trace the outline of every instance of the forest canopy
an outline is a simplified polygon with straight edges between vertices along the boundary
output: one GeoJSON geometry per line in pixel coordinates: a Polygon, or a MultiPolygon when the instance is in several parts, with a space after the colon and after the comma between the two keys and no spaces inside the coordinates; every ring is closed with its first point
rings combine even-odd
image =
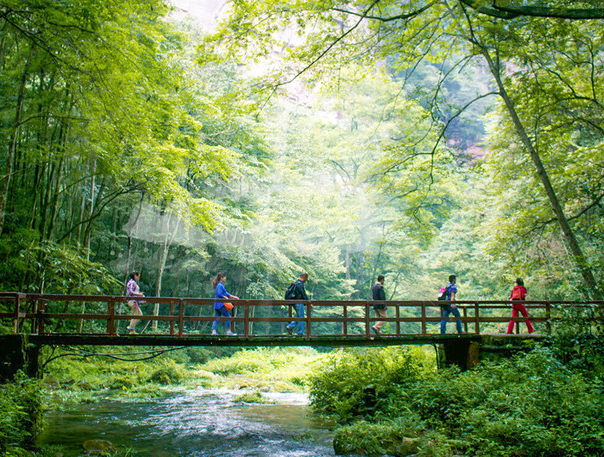
{"type": "Polygon", "coordinates": [[[604,45],[601,2],[444,0],[374,1],[234,1],[223,4],[214,27],[204,26],[179,8],[159,0],[117,2],[81,0],[70,2],[0,0],[0,238],[2,291],[121,294],[128,272],[139,269],[144,293],[159,296],[213,296],[210,281],[221,270],[229,275],[229,290],[242,298],[281,298],[286,285],[303,270],[311,274],[307,289],[313,299],[367,299],[377,274],[385,274],[388,299],[432,299],[449,274],[457,274],[461,298],[504,299],[516,276],[524,277],[532,298],[601,298],[604,232],[602,228],[604,45]]]}

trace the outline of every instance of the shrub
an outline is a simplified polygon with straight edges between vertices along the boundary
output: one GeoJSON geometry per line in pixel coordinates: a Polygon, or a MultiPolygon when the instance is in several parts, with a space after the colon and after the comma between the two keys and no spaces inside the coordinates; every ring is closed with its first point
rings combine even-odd
{"type": "Polygon", "coordinates": [[[336,433],[338,453],[358,452],[368,455],[397,454],[374,438],[385,434],[381,439],[384,443],[398,442],[401,434],[391,423],[405,421],[404,434],[409,437],[414,429],[422,437],[418,454],[423,457],[458,454],[494,457],[532,456],[537,457],[587,457],[604,455],[604,404],[602,383],[595,377],[571,370],[560,362],[547,350],[537,349],[528,354],[484,365],[463,373],[454,368],[436,371],[414,366],[413,359],[405,361],[405,351],[393,355],[383,351],[360,351],[330,357],[322,372],[313,376],[311,391],[312,405],[315,410],[336,418],[341,424],[364,415],[371,423],[361,422],[349,428],[344,427],[336,433]],[[375,414],[369,415],[363,410],[366,403],[363,390],[370,383],[376,388],[375,414]]]}
{"type": "Polygon", "coordinates": [[[316,368],[310,378],[310,397],[312,406],[315,411],[332,418],[341,423],[346,423],[358,416],[365,416],[373,412],[374,406],[379,416],[380,411],[394,395],[397,386],[415,381],[435,368],[434,361],[422,348],[407,348],[395,347],[332,353],[316,368]]]}
{"type": "Polygon", "coordinates": [[[236,402],[251,403],[268,404],[275,403],[268,399],[263,396],[258,392],[252,392],[250,393],[246,393],[238,396],[233,400],[236,402]]]}
{"type": "Polygon", "coordinates": [[[150,381],[163,385],[177,384],[182,381],[188,376],[182,366],[169,359],[164,359],[157,362],[157,366],[151,373],[148,379],[150,381]]]}
{"type": "Polygon", "coordinates": [[[572,372],[544,350],[539,349],[524,355],[483,366],[474,370],[460,373],[456,370],[446,370],[429,375],[425,379],[406,388],[404,392],[400,392],[402,401],[434,430],[439,430],[448,440],[461,439],[466,455],[487,455],[491,457],[508,457],[523,455],[547,457],[572,456],[601,456],[604,449],[604,441],[601,431],[604,421],[604,405],[601,388],[579,373],[572,372]]]}
{"type": "Polygon", "coordinates": [[[375,424],[364,421],[359,421],[352,425],[338,428],[334,433],[334,449],[337,455],[359,454],[369,456],[381,456],[385,454],[397,457],[410,455],[418,452],[421,441],[418,437],[418,430],[412,427],[408,427],[396,422],[375,424]]]}
{"type": "Polygon", "coordinates": [[[19,373],[14,382],[4,385],[0,391],[0,429],[0,455],[20,454],[20,448],[30,449],[34,448],[34,440],[41,427],[43,400],[41,381],[32,380],[19,373]]]}

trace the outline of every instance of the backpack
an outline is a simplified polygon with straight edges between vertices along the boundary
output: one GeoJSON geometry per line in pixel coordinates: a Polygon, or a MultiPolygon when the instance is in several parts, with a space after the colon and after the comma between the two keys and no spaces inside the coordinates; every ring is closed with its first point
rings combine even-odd
{"type": "Polygon", "coordinates": [[[522,300],[522,290],[519,286],[518,288],[514,288],[512,291],[510,299],[513,300],[522,300]]]}
{"type": "Polygon", "coordinates": [[[448,287],[441,287],[439,290],[438,296],[438,300],[448,300],[447,296],[448,294],[448,287]]]}
{"type": "Polygon", "coordinates": [[[284,298],[287,300],[292,299],[296,299],[298,294],[297,291],[297,286],[296,282],[292,282],[290,285],[286,290],[284,298]]]}

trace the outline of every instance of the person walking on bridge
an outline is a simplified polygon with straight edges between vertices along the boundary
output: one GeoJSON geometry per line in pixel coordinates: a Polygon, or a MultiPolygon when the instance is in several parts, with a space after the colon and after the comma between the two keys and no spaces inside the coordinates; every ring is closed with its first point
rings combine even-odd
{"type": "MultiPolygon", "coordinates": [[[[385,292],[383,286],[385,279],[383,275],[379,275],[377,278],[377,282],[372,288],[372,297],[374,301],[385,301],[386,299],[385,292]]],[[[376,313],[376,317],[382,319],[387,318],[387,305],[384,303],[374,303],[373,307],[376,313]]],[[[372,328],[374,332],[378,335],[383,334],[381,329],[385,322],[383,321],[377,321],[372,328]]]]}
{"type": "MultiPolygon", "coordinates": [[[[218,273],[211,284],[215,290],[215,299],[233,299],[238,300],[239,298],[227,292],[224,283],[226,280],[226,273],[218,273]]],[[[214,304],[215,317],[231,317],[231,316],[223,301],[216,301],[214,304]]],[[[226,335],[233,336],[237,335],[231,331],[231,321],[225,321],[226,335]]],[[[215,320],[212,325],[212,335],[218,335],[217,329],[219,321],[215,320]]]]}
{"type": "MultiPolygon", "coordinates": [[[[439,296],[439,300],[455,301],[457,292],[456,281],[456,275],[449,275],[449,283],[446,287],[441,296],[439,296]]],[[[462,317],[455,303],[442,304],[443,318],[448,318],[450,314],[458,318],[462,317]]],[[[446,327],[447,321],[443,319],[441,322],[440,334],[446,334],[446,327]]],[[[463,333],[461,320],[459,318],[456,322],[457,333],[463,333]]]]}
{"type": "MultiPolygon", "coordinates": [[[[133,271],[130,275],[130,279],[127,283],[126,288],[126,297],[134,297],[139,296],[143,298],[144,294],[140,292],[140,288],[138,284],[140,277],[140,273],[137,271],[133,271]]],[[[135,316],[140,316],[143,314],[139,306],[139,302],[135,300],[128,300],[127,303],[130,309],[131,314],[135,316]]],[[[138,334],[135,329],[137,324],[141,320],[132,318],[128,326],[129,334],[134,335],[138,334]]]]}
{"type": "MultiPolygon", "coordinates": [[[[524,283],[522,278],[516,278],[516,285],[511,292],[510,299],[512,302],[512,318],[518,317],[519,312],[525,318],[529,318],[525,305],[518,302],[525,300],[527,293],[524,283]]],[[[512,334],[515,321],[513,318],[509,323],[507,331],[508,334],[512,334]]],[[[533,333],[534,329],[530,321],[526,320],[527,329],[529,333],[533,333]]]]}
{"type": "MultiPolygon", "coordinates": [[[[303,272],[298,279],[290,287],[292,288],[291,297],[288,293],[288,299],[293,299],[309,300],[305,290],[305,283],[309,277],[307,273],[303,272]]],[[[305,322],[301,320],[299,321],[292,321],[286,326],[286,330],[289,335],[293,335],[293,331],[294,327],[297,327],[297,334],[300,336],[304,335],[305,327],[305,322]]],[[[296,314],[296,318],[303,319],[305,316],[305,305],[301,303],[297,303],[293,305],[296,314]]]]}

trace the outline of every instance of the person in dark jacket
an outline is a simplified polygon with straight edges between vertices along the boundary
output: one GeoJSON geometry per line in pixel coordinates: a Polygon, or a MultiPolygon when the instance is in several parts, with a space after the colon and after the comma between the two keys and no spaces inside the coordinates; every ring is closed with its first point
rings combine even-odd
{"type": "MultiPolygon", "coordinates": [[[[383,286],[385,278],[382,274],[377,277],[377,282],[372,288],[372,297],[374,301],[385,301],[386,299],[385,292],[383,286]]],[[[387,318],[387,307],[385,303],[374,303],[373,307],[376,313],[376,317],[382,319],[387,318]]],[[[374,332],[378,335],[383,334],[381,329],[385,322],[383,321],[377,321],[372,328],[374,332]]]]}
{"type": "MultiPolygon", "coordinates": [[[[295,286],[295,296],[291,299],[309,300],[307,295],[305,291],[305,283],[308,279],[308,273],[302,273],[299,278],[299,279],[294,282],[295,286]]],[[[304,335],[305,325],[305,321],[292,321],[285,327],[289,335],[292,335],[294,327],[297,327],[297,334],[301,336],[304,335]]],[[[296,318],[300,318],[300,319],[305,317],[305,305],[301,303],[293,304],[296,315],[296,318]]]]}

